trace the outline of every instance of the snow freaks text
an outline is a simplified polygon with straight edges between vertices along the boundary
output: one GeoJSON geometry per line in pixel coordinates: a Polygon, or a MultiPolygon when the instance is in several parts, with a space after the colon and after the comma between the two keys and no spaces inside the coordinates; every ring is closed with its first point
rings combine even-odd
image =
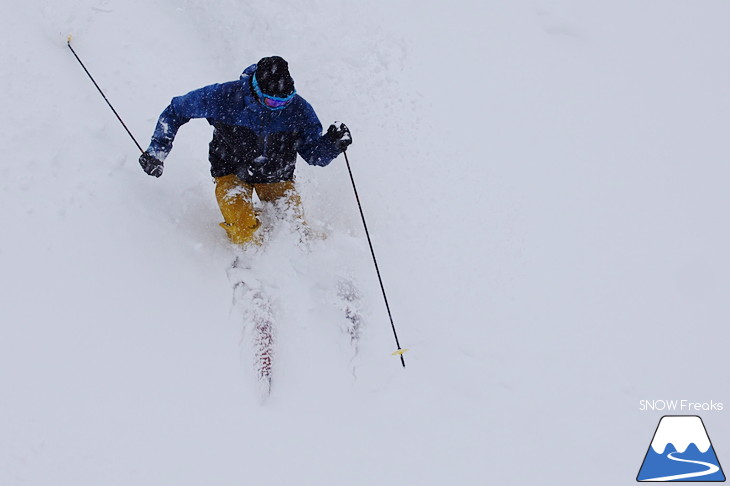
{"type": "Polygon", "coordinates": [[[721,402],[712,401],[706,402],[698,402],[687,400],[639,400],[639,411],[665,411],[688,412],[711,411],[723,411],[725,405],[721,402]]]}

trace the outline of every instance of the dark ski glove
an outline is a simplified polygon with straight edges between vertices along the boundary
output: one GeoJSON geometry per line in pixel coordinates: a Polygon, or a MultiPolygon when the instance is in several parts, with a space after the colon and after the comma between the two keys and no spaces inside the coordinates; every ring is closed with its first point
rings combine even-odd
{"type": "Polygon", "coordinates": [[[139,159],[139,162],[144,172],[151,176],[158,177],[162,175],[164,164],[163,166],[163,162],[158,159],[148,152],[143,152],[139,159]]]}
{"type": "Polygon", "coordinates": [[[335,122],[327,129],[326,136],[336,143],[340,152],[344,152],[347,148],[352,142],[351,134],[348,128],[344,123],[340,122],[335,122]]]}

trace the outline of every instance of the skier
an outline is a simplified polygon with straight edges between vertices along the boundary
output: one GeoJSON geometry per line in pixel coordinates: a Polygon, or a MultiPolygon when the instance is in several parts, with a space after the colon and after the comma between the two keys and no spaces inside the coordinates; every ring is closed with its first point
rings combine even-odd
{"type": "Polygon", "coordinates": [[[295,186],[294,174],[297,152],[309,165],[326,166],[352,143],[350,131],[344,123],[335,122],[322,135],[322,125],[310,104],[297,94],[286,62],[282,57],[274,56],[264,58],[244,70],[239,80],[210,85],[172,99],[171,103],[160,115],[148,149],[140,156],[139,163],[147,174],[158,178],[162,175],[164,160],[170,152],[178,129],[192,118],[206,118],[214,128],[212,140],[209,145],[209,161],[216,186],[215,193],[224,220],[221,224],[233,244],[246,245],[256,240],[255,235],[260,223],[255,213],[252,199],[254,190],[262,201],[272,202],[281,201],[291,210],[299,222],[303,223],[300,199],[295,186]]]}

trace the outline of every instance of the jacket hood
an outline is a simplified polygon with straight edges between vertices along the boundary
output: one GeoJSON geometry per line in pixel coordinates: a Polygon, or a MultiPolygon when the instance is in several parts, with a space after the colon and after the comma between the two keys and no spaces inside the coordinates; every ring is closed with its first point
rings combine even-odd
{"type": "Polygon", "coordinates": [[[243,70],[242,74],[240,75],[240,79],[244,85],[246,87],[250,86],[250,80],[255,72],[257,68],[257,64],[252,64],[243,70]]]}
{"type": "Polygon", "coordinates": [[[254,64],[244,69],[239,79],[241,84],[242,91],[244,98],[244,103],[251,109],[258,113],[265,114],[264,108],[254,93],[251,82],[253,75],[256,71],[258,65],[254,64]]]}

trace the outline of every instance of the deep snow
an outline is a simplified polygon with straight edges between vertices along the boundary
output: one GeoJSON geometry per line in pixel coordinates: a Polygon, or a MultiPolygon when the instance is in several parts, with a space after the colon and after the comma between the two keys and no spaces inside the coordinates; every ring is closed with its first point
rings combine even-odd
{"type": "MultiPolygon", "coordinates": [[[[44,0],[4,5],[0,46],[3,162],[0,166],[0,485],[235,484],[632,484],[661,412],[640,412],[638,400],[673,398],[729,402],[724,379],[730,282],[726,134],[730,119],[730,59],[727,2],[534,0],[462,2],[244,1],[44,0]],[[148,177],[137,167],[137,151],[65,46],[70,33],[76,49],[140,142],[146,144],[158,115],[171,97],[210,83],[235,79],[244,67],[269,54],[288,58],[299,92],[312,103],[324,124],[342,119],[353,131],[351,158],[403,346],[410,348],[405,371],[390,353],[394,346],[342,159],[323,169],[298,166],[307,217],[334,236],[310,254],[278,248],[267,278],[281,286],[277,385],[264,404],[254,391],[251,365],[225,271],[233,256],[220,227],[205,155],[211,127],[195,120],[181,129],[161,180],[148,177]],[[353,363],[328,298],[333,268],[350,268],[367,297],[367,319],[360,353],[353,363]]],[[[701,413],[721,463],[730,451],[730,426],[725,411],[701,413]]]]}

